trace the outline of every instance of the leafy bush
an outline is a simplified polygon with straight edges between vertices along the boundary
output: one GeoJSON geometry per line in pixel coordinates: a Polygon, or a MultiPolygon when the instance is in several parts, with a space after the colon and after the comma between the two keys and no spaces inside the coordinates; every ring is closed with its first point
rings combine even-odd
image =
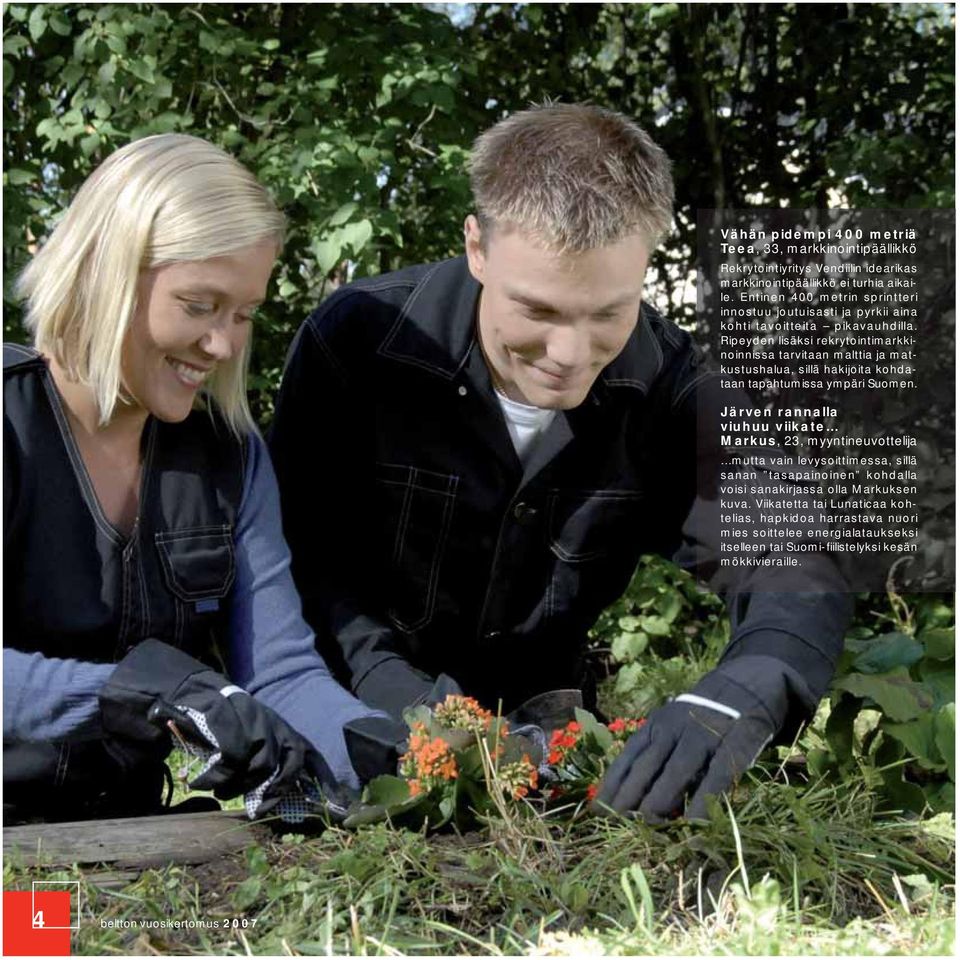
{"type": "Polygon", "coordinates": [[[591,632],[593,650],[612,675],[600,685],[600,707],[610,715],[643,716],[666,699],[690,688],[716,661],[729,639],[729,623],[723,602],[696,582],[692,576],[663,558],[644,555],[625,594],[601,615],[591,632]]]}
{"type": "Polygon", "coordinates": [[[706,329],[682,282],[693,275],[697,208],[751,206],[821,207],[835,191],[851,206],[950,207],[953,203],[953,23],[939,5],[661,4],[440,4],[9,4],[5,6],[3,67],[4,339],[24,338],[11,284],[38,244],[42,243],[84,178],[112,151],[135,137],[174,131],[206,137],[234,154],[271,188],[287,214],[290,227],[274,290],[259,314],[252,361],[251,402],[262,423],[268,425],[286,350],[297,326],[325,293],[352,274],[372,274],[460,253],[462,220],[471,207],[463,163],[474,136],[507,113],[551,96],[620,109],[651,130],[674,161],[678,206],[675,232],[651,260],[650,297],[716,347],[719,329],[706,329]]]}
{"type": "MultiPolygon", "coordinates": [[[[812,726],[800,741],[810,777],[838,782],[864,776],[879,794],[886,808],[922,813],[927,806],[936,812],[954,809],[955,679],[954,600],[937,593],[904,597],[893,594],[860,594],[831,689],[812,726]]],[[[600,704],[606,712],[643,716],[667,698],[690,688],[714,664],[729,638],[729,625],[722,600],[700,587],[688,574],[662,558],[644,557],[624,597],[602,614],[592,632],[595,650],[611,674],[601,685],[600,704]]]]}
{"type": "Polygon", "coordinates": [[[845,647],[831,691],[829,714],[824,727],[826,745],[807,754],[811,770],[821,776],[850,777],[867,768],[880,776],[881,793],[895,808],[920,813],[928,806],[937,811],[954,809],[955,762],[955,612],[952,599],[937,594],[909,597],[868,594],[859,597],[856,616],[845,640],[845,647]],[[877,612],[878,600],[888,608],[877,612]]]}

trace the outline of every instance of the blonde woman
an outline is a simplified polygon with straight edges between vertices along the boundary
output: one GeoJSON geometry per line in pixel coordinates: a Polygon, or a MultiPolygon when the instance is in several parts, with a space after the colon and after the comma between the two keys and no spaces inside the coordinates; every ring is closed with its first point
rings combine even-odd
{"type": "Polygon", "coordinates": [[[344,745],[342,724],[372,713],[334,682],[317,652],[290,577],[273,470],[246,403],[245,377],[254,313],[264,298],[285,225],[267,191],[237,161],[205,141],[185,135],[161,135],[137,141],[115,152],[84,183],[65,216],[18,280],[35,349],[4,345],[4,796],[7,815],[64,819],[151,813],[160,810],[166,755],[174,738],[208,748],[192,783],[223,798],[256,790],[250,813],[262,814],[309,776],[326,787],[358,784],[344,745]]]}

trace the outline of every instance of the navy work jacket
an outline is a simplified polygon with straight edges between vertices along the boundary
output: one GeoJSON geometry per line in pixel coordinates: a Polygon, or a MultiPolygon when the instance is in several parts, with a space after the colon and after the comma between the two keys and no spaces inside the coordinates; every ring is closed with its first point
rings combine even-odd
{"type": "MultiPolygon", "coordinates": [[[[697,493],[715,485],[718,441],[696,412],[719,379],[705,368],[690,336],[645,305],[623,352],[604,369],[581,406],[557,414],[524,468],[515,453],[475,332],[479,288],[462,257],[354,282],[332,294],[305,321],[291,346],[269,442],[281,490],[285,534],[292,550],[293,574],[324,658],[359,698],[395,714],[430,690],[434,678],[444,672],[488,706],[509,709],[540,691],[582,684],[586,634],[602,610],[621,595],[644,552],[680,558],[704,578],[718,572],[716,547],[691,535],[713,527],[690,518],[720,508],[697,493]]],[[[754,652],[777,657],[803,676],[815,698],[829,685],[850,604],[834,566],[825,558],[783,593],[772,568],[715,585],[727,594],[734,628],[726,657],[754,652]]]]}

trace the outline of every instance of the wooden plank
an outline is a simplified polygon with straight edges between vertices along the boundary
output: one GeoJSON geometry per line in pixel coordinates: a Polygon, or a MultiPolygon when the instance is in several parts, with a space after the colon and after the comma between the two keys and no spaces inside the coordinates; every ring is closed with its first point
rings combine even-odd
{"type": "Polygon", "coordinates": [[[102,871],[94,870],[90,872],[84,871],[84,878],[88,883],[101,889],[110,890],[121,889],[137,880],[140,874],[136,870],[116,871],[102,871]]]}
{"type": "Polygon", "coordinates": [[[136,818],[25,825],[3,828],[3,851],[5,856],[14,856],[24,864],[65,865],[77,863],[111,863],[120,866],[147,867],[170,863],[199,863],[238,851],[271,835],[268,827],[250,822],[242,811],[217,811],[136,818]]]}

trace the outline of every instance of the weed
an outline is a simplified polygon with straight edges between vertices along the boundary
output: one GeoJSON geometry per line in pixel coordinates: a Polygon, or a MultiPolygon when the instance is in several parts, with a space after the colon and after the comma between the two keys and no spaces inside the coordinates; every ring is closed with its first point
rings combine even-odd
{"type": "MultiPolygon", "coordinates": [[[[588,817],[578,802],[547,810],[540,801],[508,799],[489,747],[482,752],[482,774],[494,803],[477,817],[479,829],[465,833],[454,817],[441,834],[376,822],[350,830],[332,826],[317,836],[291,835],[197,868],[169,866],[121,883],[98,872],[27,867],[10,857],[4,864],[5,889],[29,888],[30,879],[81,879],[82,923],[73,947],[80,954],[468,955],[869,954],[953,955],[955,824],[950,811],[930,814],[952,794],[945,724],[933,729],[933,749],[925,766],[917,748],[932,742],[896,726],[885,686],[893,671],[905,670],[906,704],[932,689],[938,716],[952,700],[952,608],[935,598],[862,598],[834,695],[793,745],[763,759],[727,801],[711,803],[708,822],[695,825],[679,820],[654,828],[635,820],[588,817]],[[920,816],[894,804],[896,781],[923,791],[920,816]],[[882,753],[882,739],[914,745],[911,752],[882,753]],[[184,921],[179,928],[142,927],[149,920],[184,921]]],[[[639,686],[606,682],[609,712],[644,713],[661,694],[679,692],[692,674],[708,669],[725,638],[719,603],[672,570],[654,564],[638,572],[632,592],[598,624],[597,644],[630,658],[639,686]]]]}
{"type": "MultiPolygon", "coordinates": [[[[528,805],[507,805],[509,819],[490,813],[480,831],[429,835],[380,823],[350,831],[333,827],[316,837],[288,836],[212,864],[151,870],[117,889],[100,885],[95,872],[60,871],[61,879],[82,878],[83,921],[73,949],[79,953],[290,954],[416,955],[559,953],[577,948],[614,954],[727,952],[802,953],[801,946],[878,952],[882,937],[912,952],[937,952],[952,936],[953,823],[949,815],[914,822],[877,814],[875,800],[864,786],[818,783],[805,787],[757,777],[725,807],[717,803],[706,826],[676,822],[655,829],[636,821],[547,815],[528,805]],[[212,921],[230,918],[257,922],[244,928],[142,928],[139,920],[212,921]],[[104,927],[109,920],[133,923],[104,927]]],[[[28,887],[30,878],[53,878],[48,868],[28,869],[9,861],[4,867],[7,888],[28,887]]]]}

